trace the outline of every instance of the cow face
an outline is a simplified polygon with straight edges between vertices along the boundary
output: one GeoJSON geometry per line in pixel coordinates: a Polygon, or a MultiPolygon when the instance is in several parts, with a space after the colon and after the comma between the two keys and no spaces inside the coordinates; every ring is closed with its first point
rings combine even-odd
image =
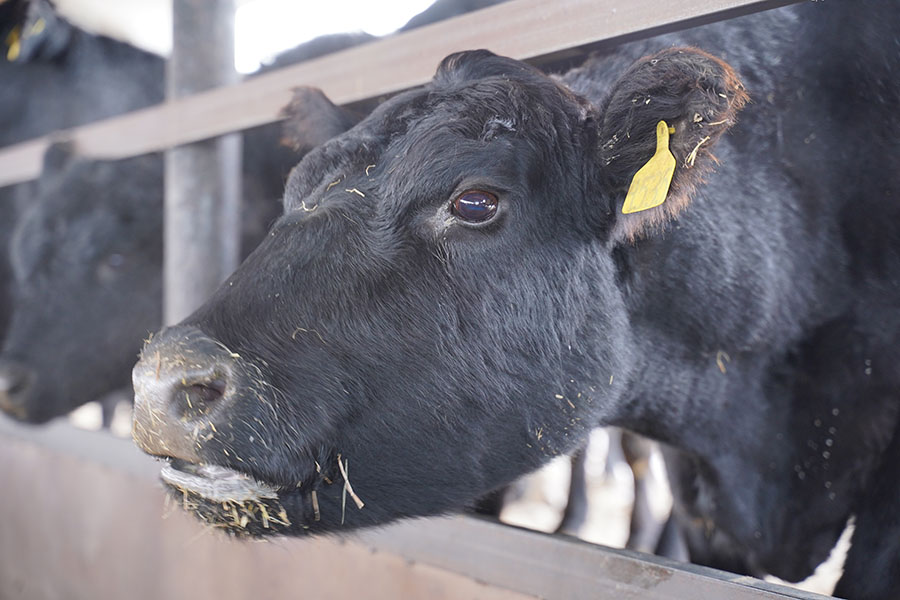
{"type": "MultiPolygon", "coordinates": [[[[691,51],[675,51],[640,63],[611,94],[611,105],[599,110],[526,64],[479,51],[448,56],[430,85],[387,101],[357,126],[314,150],[294,169],[285,193],[285,213],[264,241],[207,304],[181,324],[152,338],[135,369],[135,440],[147,452],[173,459],[163,470],[163,478],[205,520],[238,533],[303,532],[374,524],[405,516],[432,514],[458,508],[572,447],[596,424],[612,416],[628,376],[630,332],[611,247],[663,218],[658,210],[627,218],[618,215],[630,177],[652,152],[658,114],[631,103],[649,69],[665,79],[685,63],[689,84],[669,84],[668,120],[678,121],[695,101],[702,71],[715,76],[701,96],[728,120],[737,104],[735,87],[724,87],[731,70],[713,58],[691,51]],[[616,114],[624,114],[635,128],[636,146],[606,157],[610,140],[624,126],[616,114]]],[[[672,196],[686,195],[692,180],[680,174],[673,183],[672,196]]]]}
{"type": "Polygon", "coordinates": [[[0,361],[0,408],[15,418],[41,423],[127,384],[128,367],[143,338],[160,323],[161,272],[161,209],[162,193],[161,160],[158,155],[111,162],[78,162],[46,166],[41,186],[17,226],[11,244],[11,259],[15,275],[13,287],[15,305],[0,361]],[[129,187],[123,191],[121,175],[126,174],[129,187]]]}

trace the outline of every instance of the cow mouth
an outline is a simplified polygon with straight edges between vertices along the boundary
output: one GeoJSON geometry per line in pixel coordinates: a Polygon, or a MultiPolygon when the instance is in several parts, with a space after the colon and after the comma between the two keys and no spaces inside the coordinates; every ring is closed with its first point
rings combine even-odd
{"type": "Polygon", "coordinates": [[[180,501],[184,509],[194,513],[202,521],[216,528],[222,529],[231,535],[260,537],[286,531],[292,524],[280,500],[277,488],[236,470],[221,466],[206,464],[196,464],[177,459],[169,459],[162,469],[160,475],[171,495],[180,501]]]}
{"type": "Polygon", "coordinates": [[[257,480],[244,473],[222,466],[205,464],[195,464],[175,459],[164,465],[160,474],[164,482],[172,487],[190,492],[212,502],[244,502],[278,498],[278,493],[275,487],[257,480]]]}

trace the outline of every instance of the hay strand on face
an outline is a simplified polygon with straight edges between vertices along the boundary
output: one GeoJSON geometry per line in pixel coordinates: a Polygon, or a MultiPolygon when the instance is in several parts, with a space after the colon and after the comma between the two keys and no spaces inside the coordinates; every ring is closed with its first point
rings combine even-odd
{"type": "Polygon", "coordinates": [[[693,167],[699,150],[702,145],[711,139],[710,135],[705,137],[699,141],[690,153],[685,160],[685,166],[689,167],[693,167]]]}
{"type": "Polygon", "coordinates": [[[362,509],[365,505],[361,499],[354,491],[349,481],[347,470],[349,461],[347,459],[347,466],[344,465],[341,460],[341,454],[337,455],[339,469],[344,479],[344,491],[351,496],[357,506],[358,509],[362,509]]]}
{"type": "Polygon", "coordinates": [[[346,509],[346,495],[347,497],[346,485],[342,488],[341,501],[341,523],[342,527],[345,523],[346,509]]]}
{"type": "Polygon", "coordinates": [[[727,373],[726,363],[731,361],[730,357],[724,350],[719,350],[716,355],[716,363],[718,368],[723,375],[727,373]]]}
{"type": "Polygon", "coordinates": [[[302,327],[298,327],[291,333],[291,339],[295,340],[297,334],[302,332],[305,333],[314,333],[319,339],[323,344],[327,344],[322,336],[317,330],[313,329],[307,329],[302,327]]]}
{"type": "Polygon", "coordinates": [[[317,493],[314,489],[310,494],[314,515],[314,519],[316,522],[320,521],[321,516],[319,506],[318,500],[317,493]]]}

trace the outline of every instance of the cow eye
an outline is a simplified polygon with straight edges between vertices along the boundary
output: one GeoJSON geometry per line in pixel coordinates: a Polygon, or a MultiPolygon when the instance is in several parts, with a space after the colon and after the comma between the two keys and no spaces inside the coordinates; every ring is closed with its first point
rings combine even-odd
{"type": "Polygon", "coordinates": [[[97,277],[101,282],[110,283],[118,277],[121,269],[125,264],[126,260],[122,254],[114,253],[105,257],[96,267],[96,273],[97,277]]]}
{"type": "Polygon", "coordinates": [[[457,217],[467,222],[474,223],[481,223],[489,220],[495,216],[498,206],[498,200],[497,196],[489,192],[478,190],[469,190],[462,193],[453,200],[451,206],[451,212],[457,217]]]}
{"type": "Polygon", "coordinates": [[[109,268],[117,269],[124,265],[125,260],[123,256],[117,253],[113,253],[106,257],[105,263],[109,268]]]}

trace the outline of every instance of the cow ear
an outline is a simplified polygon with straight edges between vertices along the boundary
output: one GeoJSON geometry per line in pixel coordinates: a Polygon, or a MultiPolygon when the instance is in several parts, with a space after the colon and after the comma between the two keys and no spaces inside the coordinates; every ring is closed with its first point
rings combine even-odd
{"type": "Polygon", "coordinates": [[[608,192],[615,215],[613,238],[617,240],[633,240],[675,217],[686,207],[703,176],[716,162],[711,150],[721,135],[733,125],[737,114],[748,98],[743,87],[730,65],[700,50],[691,48],[671,48],[639,60],[620,77],[601,110],[599,133],[599,168],[603,189],[608,192]]]}
{"type": "Polygon", "coordinates": [[[74,28],[64,20],[58,17],[54,5],[48,0],[0,0],[0,41],[5,42],[4,51],[5,59],[10,62],[24,63],[36,60],[54,60],[68,46],[74,34],[74,28]]]}
{"type": "Polygon", "coordinates": [[[291,102],[281,110],[281,116],[285,118],[282,127],[281,144],[299,153],[304,153],[351,128],[361,120],[361,116],[352,111],[334,105],[320,89],[307,86],[294,88],[291,102]]]}

